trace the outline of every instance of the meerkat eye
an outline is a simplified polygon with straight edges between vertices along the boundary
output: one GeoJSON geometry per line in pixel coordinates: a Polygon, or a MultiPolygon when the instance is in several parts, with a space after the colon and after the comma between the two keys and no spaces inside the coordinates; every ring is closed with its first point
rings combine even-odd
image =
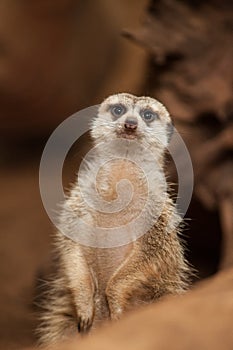
{"type": "Polygon", "coordinates": [[[159,115],[155,112],[152,111],[148,109],[144,110],[142,110],[141,113],[140,112],[142,118],[147,122],[151,122],[156,119],[159,119],[159,115]]]}
{"type": "Polygon", "coordinates": [[[118,104],[111,107],[111,114],[115,117],[117,118],[121,116],[126,112],[126,108],[125,106],[121,104],[118,104]]]}

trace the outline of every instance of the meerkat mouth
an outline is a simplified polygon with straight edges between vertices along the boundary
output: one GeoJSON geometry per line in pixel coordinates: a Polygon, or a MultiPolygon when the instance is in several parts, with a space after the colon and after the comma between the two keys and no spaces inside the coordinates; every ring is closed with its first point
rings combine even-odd
{"type": "Polygon", "coordinates": [[[135,131],[129,131],[123,130],[125,131],[118,132],[117,135],[119,138],[132,139],[130,140],[135,139],[137,138],[137,133],[136,135],[135,131]]]}

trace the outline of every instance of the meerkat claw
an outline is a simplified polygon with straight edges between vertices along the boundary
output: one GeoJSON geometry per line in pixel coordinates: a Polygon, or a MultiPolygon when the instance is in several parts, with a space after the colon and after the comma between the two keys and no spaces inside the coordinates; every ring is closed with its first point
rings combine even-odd
{"type": "Polygon", "coordinates": [[[81,317],[79,317],[78,320],[77,324],[78,332],[80,333],[84,333],[88,332],[92,324],[92,320],[90,318],[84,319],[81,317]]]}

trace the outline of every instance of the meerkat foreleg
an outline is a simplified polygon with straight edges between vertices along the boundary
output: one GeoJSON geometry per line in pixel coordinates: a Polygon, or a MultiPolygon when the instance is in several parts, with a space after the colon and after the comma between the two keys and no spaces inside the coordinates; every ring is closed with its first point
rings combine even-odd
{"type": "Polygon", "coordinates": [[[119,268],[113,275],[109,281],[105,292],[107,297],[110,314],[112,320],[119,319],[126,310],[130,308],[132,301],[132,299],[136,300],[142,298],[145,293],[145,286],[151,284],[151,279],[156,279],[156,269],[152,266],[148,266],[145,261],[144,266],[140,254],[135,250],[124,262],[119,268]]]}
{"type": "Polygon", "coordinates": [[[64,257],[64,262],[65,272],[67,279],[68,284],[67,286],[71,293],[75,308],[77,316],[77,327],[79,332],[84,332],[88,331],[92,324],[94,315],[94,302],[95,286],[91,271],[90,270],[85,259],[81,253],[77,252],[77,248],[68,251],[64,257]]]}
{"type": "Polygon", "coordinates": [[[162,296],[170,294],[182,294],[187,288],[187,280],[186,273],[190,270],[183,259],[181,248],[178,241],[173,240],[173,245],[169,243],[169,246],[171,257],[164,253],[168,250],[163,246],[163,253],[159,253],[157,248],[157,253],[151,251],[145,258],[145,253],[140,249],[140,245],[137,245],[128,257],[114,273],[108,283],[105,291],[108,303],[111,319],[119,319],[124,312],[135,306],[154,301],[160,299],[162,296]]]}

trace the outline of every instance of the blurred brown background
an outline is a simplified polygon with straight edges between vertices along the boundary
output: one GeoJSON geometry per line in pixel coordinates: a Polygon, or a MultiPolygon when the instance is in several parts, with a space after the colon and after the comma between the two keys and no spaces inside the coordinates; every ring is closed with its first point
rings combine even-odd
{"type": "MultiPolygon", "coordinates": [[[[198,271],[199,279],[205,278],[233,265],[233,211],[232,151],[233,147],[233,103],[232,98],[233,74],[232,63],[233,53],[232,38],[233,18],[231,1],[203,1],[107,0],[92,1],[88,0],[43,0],[39,1],[19,0],[0,0],[0,167],[1,174],[0,243],[1,254],[0,275],[1,286],[0,291],[0,349],[19,349],[33,344],[35,340],[33,330],[36,320],[32,304],[38,277],[43,270],[50,266],[50,235],[53,229],[41,203],[38,184],[38,172],[41,153],[48,137],[58,124],[73,113],[85,107],[101,102],[103,98],[113,93],[125,91],[140,95],[148,94],[162,101],[173,115],[176,126],[184,139],[191,154],[195,176],[195,186],[193,198],[187,216],[190,220],[185,231],[188,258],[198,271]]],[[[175,172],[171,163],[169,169],[170,179],[175,180],[175,172]]]]}

